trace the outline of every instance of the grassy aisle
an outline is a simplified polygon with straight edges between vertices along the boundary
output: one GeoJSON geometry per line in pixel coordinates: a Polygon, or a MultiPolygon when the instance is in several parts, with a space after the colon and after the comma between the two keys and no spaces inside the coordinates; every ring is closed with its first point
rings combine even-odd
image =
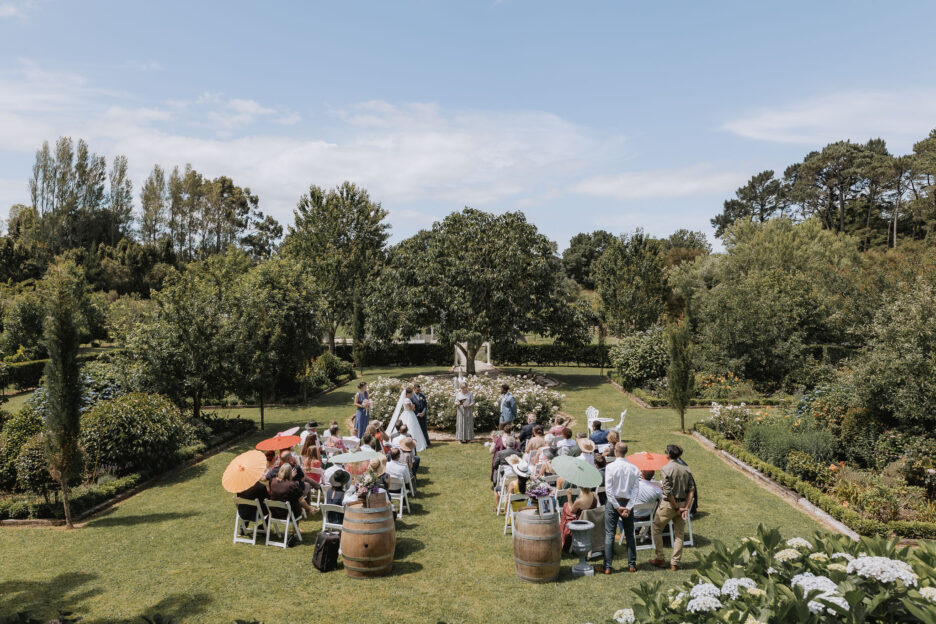
{"type": "MultiPolygon", "coordinates": [[[[488,481],[489,457],[482,445],[436,444],[424,453],[419,496],[410,515],[399,521],[394,575],[370,581],[351,581],[339,570],[323,576],[310,565],[317,523],[301,522],[305,539],[300,546],[287,550],[231,544],[232,508],[229,495],[219,487],[220,474],[231,458],[264,436],[259,436],[191,468],[130,499],[74,532],[51,529],[1,529],[0,544],[4,565],[0,569],[0,615],[28,608],[49,616],[59,607],[84,615],[84,622],[139,621],[138,615],[160,612],[187,622],[232,622],[237,618],[274,623],[297,621],[364,622],[469,622],[510,620],[520,622],[603,622],[629,598],[624,590],[650,578],[673,578],[689,574],[688,570],[671,575],[642,565],[642,573],[572,580],[568,577],[573,558],[565,559],[559,585],[535,586],[519,582],[513,572],[511,539],[502,535],[502,517],[495,517],[488,481]]],[[[694,524],[698,548],[686,550],[686,563],[694,562],[693,551],[707,551],[713,539],[734,540],[751,533],[760,521],[779,526],[786,535],[807,534],[817,527],[810,519],[731,469],[688,438],[681,439],[700,486],[704,511],[694,524]]],[[[580,415],[591,404],[608,416],[629,408],[624,434],[634,450],[657,450],[679,436],[671,433],[677,418],[671,411],[640,411],[590,369],[551,369],[562,380],[567,412],[580,415]]],[[[347,417],[354,386],[345,386],[304,408],[267,410],[273,430],[314,418],[320,422],[347,417]]],[[[381,374],[417,373],[417,368],[381,374]]],[[[640,563],[650,556],[642,550],[640,563]]]]}

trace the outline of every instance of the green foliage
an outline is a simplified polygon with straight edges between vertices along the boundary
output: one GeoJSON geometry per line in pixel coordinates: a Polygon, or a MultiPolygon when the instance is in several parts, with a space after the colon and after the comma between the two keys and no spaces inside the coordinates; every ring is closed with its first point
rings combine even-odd
{"type": "Polygon", "coordinates": [[[37,411],[27,405],[6,420],[0,432],[0,489],[11,490],[16,487],[16,460],[22,447],[32,438],[42,432],[44,425],[42,418],[37,411]]]}
{"type": "MultiPolygon", "coordinates": [[[[610,363],[609,349],[607,345],[588,344],[575,347],[561,344],[539,344],[515,342],[513,343],[497,343],[492,346],[493,359],[498,365],[515,366],[552,366],[572,364],[579,366],[598,367],[610,363]]],[[[451,350],[447,350],[448,360],[451,360],[451,350]]],[[[440,364],[448,363],[443,360],[440,364]]]]}
{"type": "Polygon", "coordinates": [[[783,209],[786,202],[785,191],[780,180],[775,179],[773,170],[766,170],[751,177],[746,185],[736,190],[736,198],[724,201],[723,213],[711,219],[712,226],[716,228],[715,237],[722,237],[734,222],[744,219],[755,220],[762,223],[783,209]]]}
{"type": "MultiPolygon", "coordinates": [[[[434,343],[381,343],[364,345],[364,358],[369,366],[416,366],[420,365],[437,366],[450,366],[452,361],[453,349],[450,345],[434,343]]],[[[342,360],[349,361],[353,360],[353,348],[348,345],[336,345],[335,354],[342,360]]]]}
{"type": "Polygon", "coordinates": [[[834,481],[834,476],[828,465],[818,461],[810,454],[794,449],[788,453],[786,461],[786,469],[792,474],[823,489],[828,489],[834,481]]]}
{"type": "Polygon", "coordinates": [[[613,333],[620,335],[645,330],[657,323],[662,313],[667,291],[664,272],[664,244],[639,229],[632,234],[623,235],[609,243],[595,265],[594,272],[595,288],[601,299],[601,314],[613,333]]]}
{"type": "Polygon", "coordinates": [[[192,426],[184,419],[176,406],[166,397],[152,394],[133,393],[107,401],[99,402],[82,416],[81,442],[85,449],[89,466],[96,475],[104,469],[117,474],[140,472],[153,474],[175,463],[177,452],[184,446],[194,442],[192,426]]]}
{"type": "Polygon", "coordinates": [[[921,487],[925,489],[927,498],[931,500],[936,500],[936,441],[931,438],[916,438],[907,448],[904,463],[901,468],[902,475],[910,485],[921,487]]]}
{"type": "Polygon", "coordinates": [[[685,432],[685,411],[690,402],[694,387],[694,376],[692,368],[692,355],[691,336],[688,319],[684,317],[667,325],[664,335],[669,362],[667,369],[667,382],[669,405],[679,413],[681,431],[685,432]]]}
{"type": "Polygon", "coordinates": [[[610,352],[610,359],[621,385],[626,389],[630,390],[641,385],[648,380],[666,376],[669,359],[663,328],[658,326],[643,331],[639,331],[628,335],[612,346],[610,352]]]}
{"type": "Polygon", "coordinates": [[[46,353],[42,340],[42,326],[44,313],[41,296],[33,290],[16,295],[4,308],[3,315],[3,331],[0,335],[0,351],[10,355],[22,349],[22,357],[28,360],[44,357],[46,353]]]}
{"type": "Polygon", "coordinates": [[[566,275],[582,287],[588,289],[595,289],[594,272],[595,263],[607,247],[614,239],[613,235],[603,230],[599,230],[591,233],[579,233],[571,238],[568,246],[562,255],[562,264],[566,275]]]}
{"type": "Polygon", "coordinates": [[[795,450],[808,454],[817,461],[827,464],[835,460],[836,440],[829,432],[809,428],[800,421],[793,421],[793,424],[777,423],[751,423],[745,431],[744,445],[751,453],[785,470],[790,452],[795,450]]]}
{"type": "Polygon", "coordinates": [[[16,480],[18,488],[24,491],[40,494],[46,497],[57,485],[50,475],[48,461],[46,457],[46,442],[43,434],[39,433],[28,439],[20,449],[15,462],[16,472],[16,480]]]}
{"type": "Polygon", "coordinates": [[[353,364],[341,359],[330,352],[326,351],[306,365],[305,369],[300,372],[299,381],[311,390],[322,390],[332,386],[338,382],[340,378],[353,374],[353,364]]]}

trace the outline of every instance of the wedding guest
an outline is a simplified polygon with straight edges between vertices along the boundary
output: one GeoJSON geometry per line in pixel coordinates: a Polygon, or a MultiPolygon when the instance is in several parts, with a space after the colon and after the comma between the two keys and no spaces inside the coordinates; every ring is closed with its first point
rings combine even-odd
{"type": "Polygon", "coordinates": [[[266,464],[263,480],[269,481],[275,477],[279,467],[278,454],[272,450],[265,451],[266,464]]]}
{"type": "MultiPolygon", "coordinates": [[[[294,466],[285,462],[280,468],[276,476],[270,483],[270,499],[288,502],[295,516],[300,517],[303,509],[310,515],[314,514],[316,510],[305,501],[302,486],[295,479],[294,466]]],[[[283,510],[270,509],[273,518],[284,519],[283,510]]]]}
{"type": "Polygon", "coordinates": [[[580,494],[573,503],[565,502],[563,505],[560,516],[560,530],[562,538],[562,549],[566,551],[570,550],[571,542],[571,531],[567,526],[569,522],[580,519],[582,511],[598,507],[598,502],[596,496],[591,488],[580,487],[580,494]]]}
{"type": "Polygon", "coordinates": [[[356,411],[354,425],[357,436],[362,437],[369,423],[369,416],[370,402],[366,383],[362,381],[358,385],[358,391],[355,395],[354,400],[354,404],[356,411]]]}
{"type": "Polygon", "coordinates": [[[340,451],[346,451],[347,449],[339,433],[339,426],[337,422],[333,422],[329,428],[329,436],[327,440],[327,447],[338,449],[340,451]]]}
{"type": "Polygon", "coordinates": [[[497,471],[506,460],[506,458],[512,455],[520,456],[521,455],[516,449],[516,439],[509,435],[504,442],[505,448],[497,453],[494,459],[492,477],[492,482],[494,481],[497,471]]]}
{"type": "Polygon", "coordinates": [[[554,436],[562,436],[562,431],[565,427],[566,420],[563,416],[557,415],[553,418],[553,426],[547,431],[554,436]]]}
{"type": "Polygon", "coordinates": [[[603,574],[611,574],[614,554],[614,541],[619,519],[623,521],[628,561],[628,571],[636,572],[636,541],[634,531],[634,520],[631,510],[635,504],[639,487],[640,473],[638,468],[626,460],[628,448],[626,444],[618,442],[614,447],[615,459],[606,469],[606,486],[604,563],[603,574]]]}
{"type": "Polygon", "coordinates": [[[532,412],[527,415],[527,422],[521,429],[518,435],[518,447],[521,452],[525,451],[526,445],[528,441],[533,434],[533,429],[536,425],[536,415],[532,412]]]}
{"type": "MultiPolygon", "coordinates": [[[[390,450],[389,460],[386,467],[386,474],[388,478],[399,479],[403,484],[404,488],[406,483],[410,478],[411,474],[406,464],[401,458],[401,452],[399,448],[390,450]]],[[[397,490],[389,490],[396,492],[397,490]]]]}
{"type": "Polygon", "coordinates": [[[416,453],[416,442],[410,436],[401,437],[398,447],[401,453],[401,458],[407,465],[411,474],[415,477],[417,473],[420,463],[420,458],[416,453]]]}
{"type": "Polygon", "coordinates": [[[515,420],[517,412],[517,404],[515,399],[509,390],[509,386],[506,384],[502,384],[501,387],[500,414],[499,422],[502,424],[511,423],[515,420]]]}
{"type": "Polygon", "coordinates": [[[500,431],[496,431],[492,433],[492,441],[489,447],[489,451],[492,455],[492,461],[491,480],[494,481],[495,476],[494,474],[495,470],[493,466],[495,460],[498,452],[499,452],[505,449],[504,442],[509,435],[512,428],[511,423],[507,423],[500,425],[500,431]]]}
{"type": "MultiPolygon", "coordinates": [[[[351,480],[351,474],[342,469],[337,469],[331,476],[329,480],[330,487],[327,492],[325,501],[327,504],[342,505],[345,494],[345,490],[351,480]]],[[[326,519],[328,523],[338,524],[342,524],[344,514],[336,512],[328,512],[326,519]]]]}
{"type": "Polygon", "coordinates": [[[463,444],[472,440],[474,435],[474,424],[473,411],[475,404],[475,400],[472,391],[470,390],[466,381],[462,381],[458,392],[456,395],[456,439],[463,444]]]}
{"type": "MultiPolygon", "coordinates": [[[[268,513],[265,502],[269,495],[266,485],[259,481],[252,486],[236,494],[236,497],[248,500],[254,500],[259,501],[263,516],[268,513]]],[[[242,504],[237,506],[238,514],[243,520],[255,521],[256,513],[256,507],[252,505],[244,505],[242,504]]]]}
{"type": "Polygon", "coordinates": [[[580,458],[593,465],[594,465],[594,457],[596,446],[595,442],[588,438],[580,438],[576,440],[578,448],[581,451],[580,458]]]}
{"type": "Polygon", "coordinates": [[[669,565],[670,570],[678,570],[684,539],[684,523],[690,512],[695,491],[694,480],[687,466],[678,461],[683,453],[682,448],[675,444],[671,444],[665,449],[670,461],[661,469],[662,481],[662,498],[653,521],[652,532],[655,545],[655,557],[648,562],[655,566],[665,568],[667,564],[663,558],[662,541],[662,529],[673,521],[673,551],[669,565]]]}
{"type": "Polygon", "coordinates": [[[315,436],[317,440],[317,431],[318,423],[314,420],[306,423],[304,430],[300,434],[300,446],[304,445],[307,438],[311,435],[315,436]]]}
{"type": "Polygon", "coordinates": [[[612,430],[608,430],[607,435],[607,443],[608,445],[603,452],[606,457],[613,458],[614,450],[615,445],[620,442],[620,436],[616,431],[612,430]]]}
{"type": "MultiPolygon", "coordinates": [[[[601,454],[596,454],[594,457],[595,466],[601,476],[602,481],[600,487],[605,487],[605,478],[607,461],[605,456],[601,454]]],[[[604,492],[596,492],[599,502],[599,506],[606,504],[606,496],[604,492]]]]}
{"type": "Polygon", "coordinates": [[[558,455],[571,455],[573,448],[578,447],[574,439],[573,441],[573,433],[571,429],[565,426],[562,431],[562,439],[560,439],[557,445],[558,455]]]}
{"type": "Polygon", "coordinates": [[[527,442],[525,450],[529,455],[529,461],[534,464],[537,463],[537,455],[540,449],[546,445],[546,440],[544,436],[544,431],[542,425],[536,424],[533,428],[533,435],[527,442]]]}
{"type": "Polygon", "coordinates": [[[597,445],[608,444],[608,431],[602,429],[602,423],[597,419],[592,422],[592,427],[593,431],[589,437],[597,445]]]}
{"type": "MultiPolygon", "coordinates": [[[[660,485],[652,481],[654,476],[654,471],[650,470],[645,470],[641,472],[641,477],[637,499],[636,506],[658,502],[662,497],[662,489],[660,485]]],[[[647,509],[647,511],[635,512],[635,521],[644,521],[650,518],[652,511],[647,509]]],[[[649,527],[643,526],[636,538],[644,540],[649,537],[649,527]]]]}
{"type": "Polygon", "coordinates": [[[427,419],[428,401],[426,396],[421,390],[421,384],[415,383],[413,387],[413,399],[417,421],[423,434],[427,447],[429,446],[429,435],[427,425],[427,419]]]}
{"type": "Polygon", "coordinates": [[[321,489],[321,473],[316,474],[313,470],[317,470],[321,469],[322,464],[320,451],[317,444],[316,435],[312,434],[306,437],[300,452],[301,464],[304,475],[304,481],[310,484],[312,489],[321,489]]]}

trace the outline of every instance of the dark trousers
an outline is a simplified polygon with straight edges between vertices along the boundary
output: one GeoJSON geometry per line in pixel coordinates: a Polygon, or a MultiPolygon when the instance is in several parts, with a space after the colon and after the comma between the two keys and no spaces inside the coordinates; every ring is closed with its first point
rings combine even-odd
{"type": "Polygon", "coordinates": [[[634,519],[632,514],[625,518],[621,518],[617,510],[611,504],[605,504],[605,523],[604,566],[611,569],[613,560],[615,535],[619,519],[623,524],[623,531],[625,538],[628,561],[628,565],[632,567],[636,567],[636,543],[634,527],[634,519]]]}
{"type": "Polygon", "coordinates": [[[417,415],[417,420],[424,437],[427,446],[430,444],[426,417],[423,415],[417,415]]]}

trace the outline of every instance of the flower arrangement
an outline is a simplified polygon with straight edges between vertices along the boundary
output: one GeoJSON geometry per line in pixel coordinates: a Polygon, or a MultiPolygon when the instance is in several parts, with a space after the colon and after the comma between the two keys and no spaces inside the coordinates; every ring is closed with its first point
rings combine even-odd
{"type": "Polygon", "coordinates": [[[356,490],[359,497],[363,499],[370,494],[375,494],[379,492],[379,481],[373,469],[368,468],[357,480],[356,490]]]}
{"type": "MultiPolygon", "coordinates": [[[[532,375],[514,376],[505,375],[493,376],[484,375],[468,378],[468,384],[474,398],[474,415],[475,429],[482,431],[497,428],[500,414],[500,385],[507,384],[517,403],[518,411],[517,422],[525,422],[524,415],[533,412],[541,424],[546,424],[560,410],[564,395],[540,385],[532,375]]],[[[382,377],[370,383],[368,388],[370,399],[373,403],[370,418],[387,421],[393,413],[402,390],[418,383],[427,399],[428,407],[426,416],[428,426],[438,430],[454,431],[456,420],[455,392],[451,376],[428,376],[422,375],[409,379],[382,377]]]]}
{"type": "Polygon", "coordinates": [[[552,490],[548,483],[542,480],[538,480],[532,481],[528,484],[525,494],[530,500],[532,502],[552,495],[552,490]]]}

